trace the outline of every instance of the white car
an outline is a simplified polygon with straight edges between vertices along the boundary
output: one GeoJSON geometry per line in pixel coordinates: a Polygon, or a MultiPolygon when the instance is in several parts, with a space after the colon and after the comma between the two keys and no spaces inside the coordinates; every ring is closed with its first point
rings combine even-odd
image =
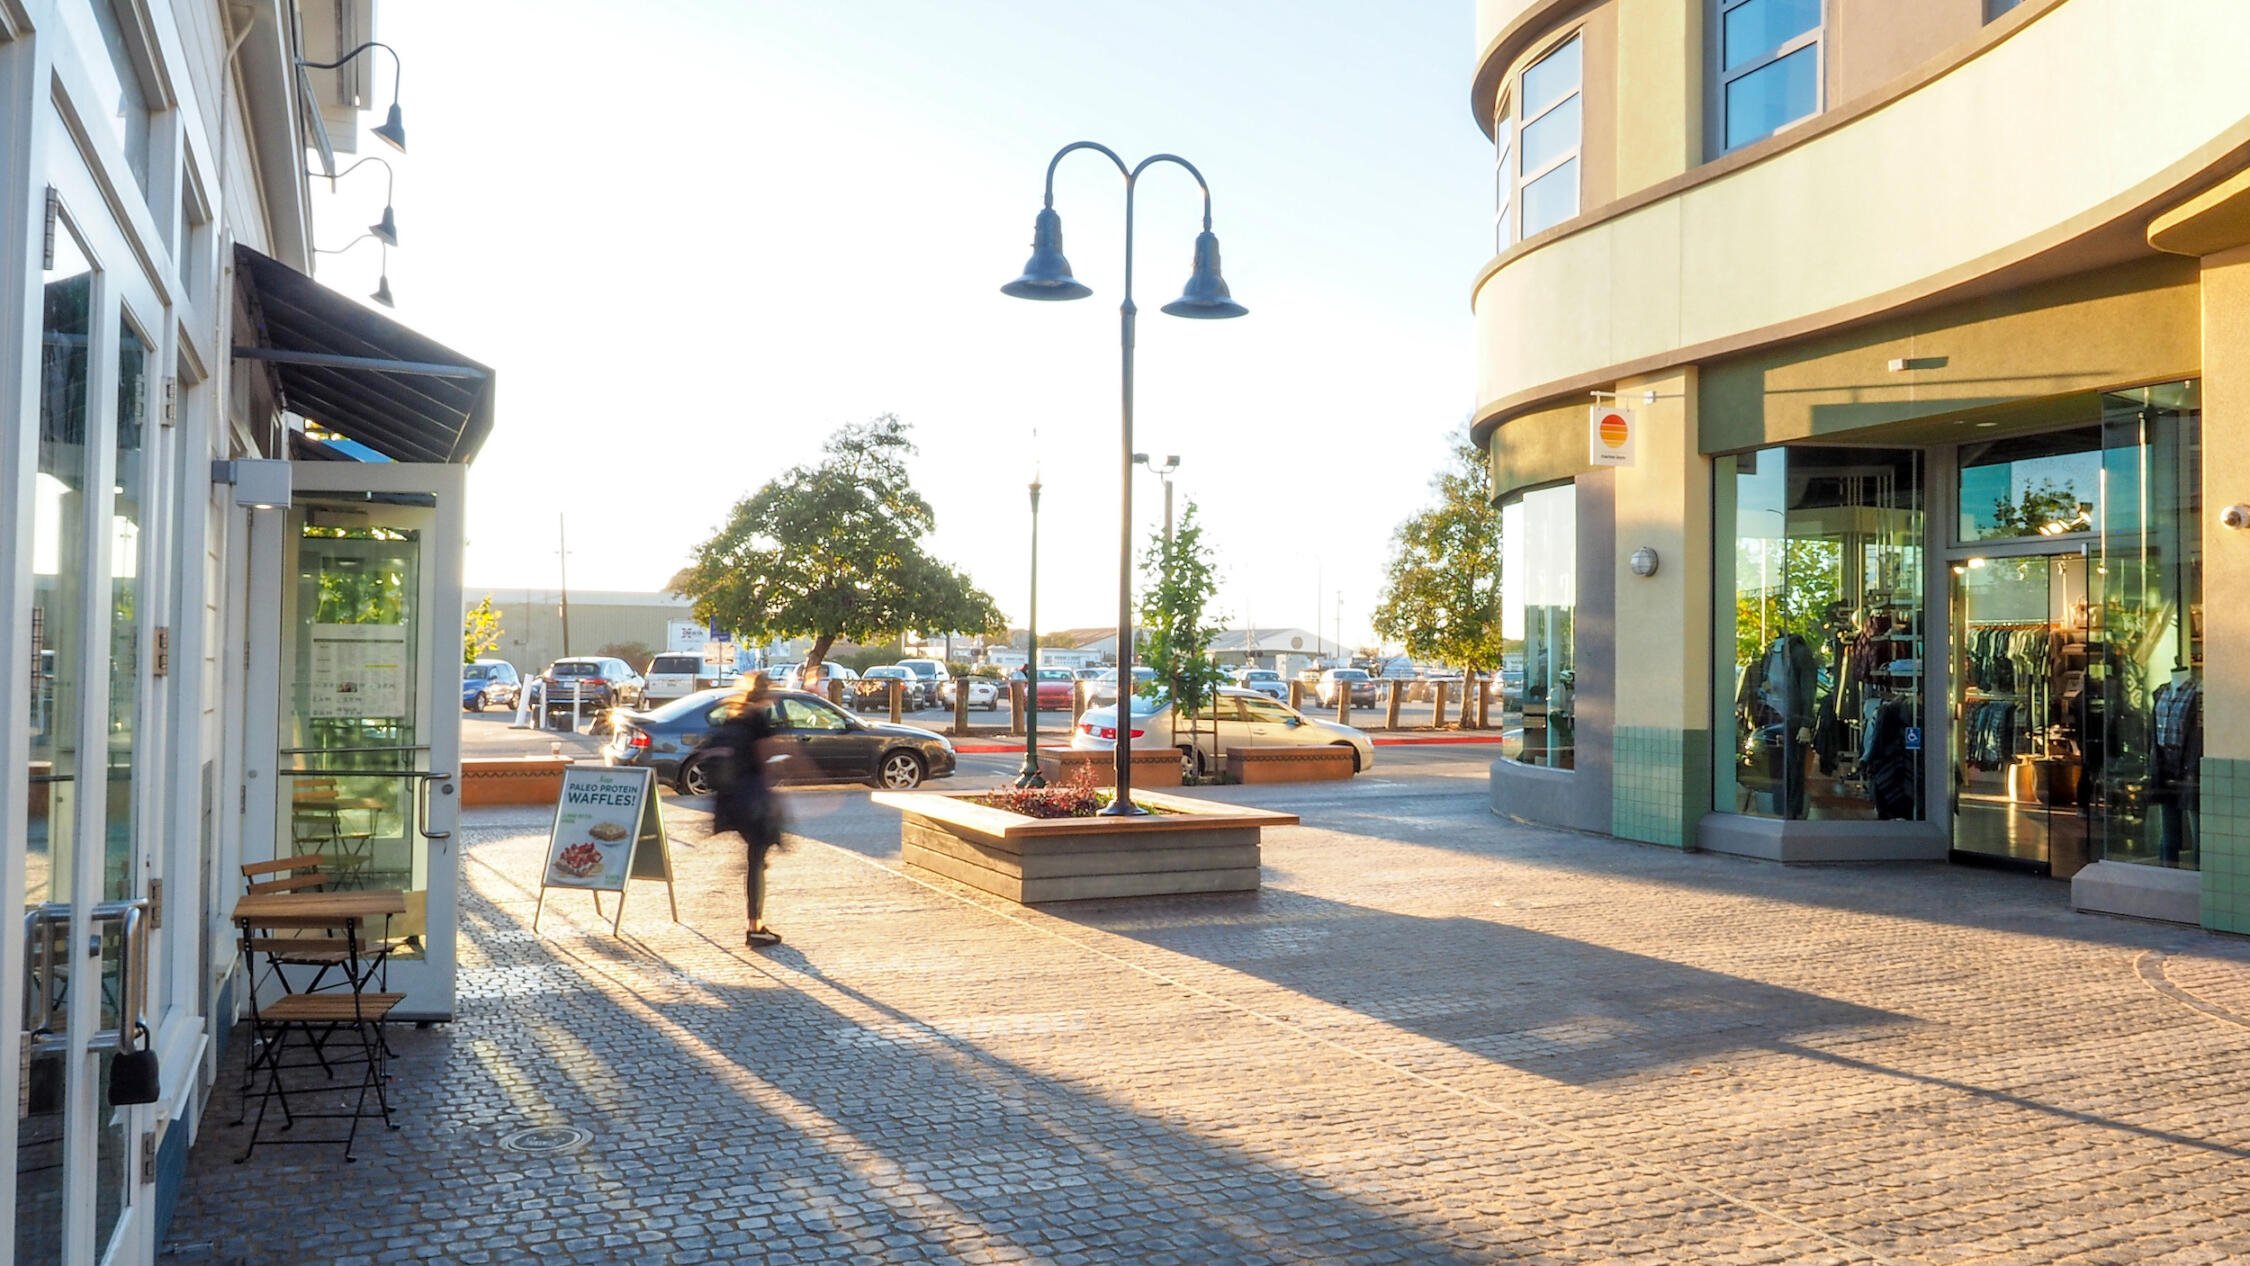
{"type": "MultiPolygon", "coordinates": [[[[1355,774],[1373,768],[1375,756],[1372,741],[1359,729],[1309,717],[1257,691],[1231,687],[1221,689],[1210,710],[1197,719],[1193,734],[1186,722],[1176,720],[1169,700],[1136,696],[1131,707],[1135,745],[1159,744],[1180,749],[1184,773],[1200,773],[1223,766],[1225,752],[1232,747],[1331,744],[1353,750],[1355,774]]],[[[1086,711],[1073,731],[1071,747],[1084,750],[1110,750],[1116,745],[1117,710],[1112,706],[1086,711]]]]}
{"type": "MultiPolygon", "coordinates": [[[[825,684],[830,681],[856,682],[861,674],[841,663],[823,662],[816,669],[820,683],[819,692],[825,694],[825,684]]],[[[778,688],[796,690],[809,688],[804,685],[804,666],[800,664],[790,666],[784,677],[774,683],[778,688]]]]}
{"type": "Polygon", "coordinates": [[[1277,700],[1286,702],[1288,695],[1288,681],[1279,671],[1271,669],[1248,668],[1238,673],[1234,683],[1236,687],[1256,692],[1277,700]]]}
{"type": "MultiPolygon", "coordinates": [[[[1115,704],[1117,696],[1117,672],[1112,668],[1103,671],[1093,679],[1094,684],[1090,687],[1089,702],[1096,705],[1115,704]]],[[[1156,680],[1156,670],[1152,667],[1136,665],[1132,671],[1136,694],[1156,680]]]]}
{"type": "Polygon", "coordinates": [[[988,678],[971,677],[967,678],[950,678],[938,686],[938,701],[947,708],[955,707],[956,692],[965,686],[968,692],[968,705],[973,710],[997,710],[1000,706],[1000,688],[997,682],[988,678]]]}

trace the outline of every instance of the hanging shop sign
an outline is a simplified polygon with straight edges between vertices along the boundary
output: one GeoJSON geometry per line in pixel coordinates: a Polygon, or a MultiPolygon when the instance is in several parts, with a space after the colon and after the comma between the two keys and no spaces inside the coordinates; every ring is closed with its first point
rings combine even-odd
{"type": "Polygon", "coordinates": [[[1590,409],[1588,438],[1589,448],[1589,464],[1598,467],[1630,467],[1636,464],[1637,419],[1631,409],[1598,405],[1590,409]]]}
{"type": "Polygon", "coordinates": [[[675,923],[678,917],[668,839],[652,769],[575,766],[564,769],[534,917],[535,932],[549,887],[592,892],[597,916],[602,917],[601,892],[618,893],[613,935],[621,928],[625,898],[631,879],[658,879],[666,884],[675,923]]]}

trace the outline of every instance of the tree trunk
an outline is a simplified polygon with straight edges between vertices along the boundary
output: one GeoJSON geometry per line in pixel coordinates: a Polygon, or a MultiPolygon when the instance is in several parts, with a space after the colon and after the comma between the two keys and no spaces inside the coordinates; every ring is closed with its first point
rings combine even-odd
{"type": "Polygon", "coordinates": [[[814,675],[815,671],[824,661],[836,638],[835,634],[825,633],[818,636],[808,653],[800,673],[801,679],[810,680],[814,675]]]}

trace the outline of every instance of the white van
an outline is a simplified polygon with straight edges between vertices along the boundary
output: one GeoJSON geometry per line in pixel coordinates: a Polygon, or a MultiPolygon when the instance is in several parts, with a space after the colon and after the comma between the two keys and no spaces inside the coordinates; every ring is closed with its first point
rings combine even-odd
{"type": "Polygon", "coordinates": [[[655,655],[647,666],[645,695],[648,706],[685,697],[699,690],[699,676],[706,671],[702,652],[674,652],[655,655]]]}

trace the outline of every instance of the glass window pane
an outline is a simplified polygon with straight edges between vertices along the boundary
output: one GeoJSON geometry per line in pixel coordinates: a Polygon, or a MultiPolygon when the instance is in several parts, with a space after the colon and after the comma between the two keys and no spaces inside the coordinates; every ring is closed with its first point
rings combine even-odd
{"type": "Polygon", "coordinates": [[[1527,176],[1541,172],[1558,160],[1577,151],[1581,140],[1581,118],[1582,96],[1574,95],[1522,129],[1520,171],[1527,176]]]}
{"type": "Polygon", "coordinates": [[[1575,487],[1568,485],[1531,492],[1502,508],[1502,591],[1503,657],[1501,677],[1505,757],[1526,763],[1561,768],[1574,768],[1575,487]]]}
{"type": "Polygon", "coordinates": [[[1528,118],[1536,115],[1561,98],[1578,90],[1581,84],[1581,60],[1582,41],[1575,37],[1524,72],[1522,102],[1523,116],[1528,118]]]}
{"type": "Polygon", "coordinates": [[[1524,187],[1522,198],[1522,232],[1527,237],[1575,215],[1578,209],[1578,161],[1574,158],[1524,187]]]}
{"type": "Polygon", "coordinates": [[[1791,819],[1915,819],[1923,813],[1922,761],[1908,734],[1923,725],[1922,496],[1919,455],[1911,451],[1801,448],[1743,454],[1723,466],[1718,495],[1731,501],[1735,540],[1719,550],[1720,614],[1722,654],[1733,670],[1719,706],[1731,711],[1730,748],[1721,756],[1717,779],[1721,811],[1791,819]]]}
{"type": "Polygon", "coordinates": [[[1731,71],[1770,55],[1792,40],[1820,25],[1822,0],[1749,0],[1726,13],[1724,20],[1724,68],[1731,71]]]}
{"type": "Polygon", "coordinates": [[[2102,436],[2099,427],[2083,427],[1962,447],[1960,456],[1959,537],[1963,542],[2028,538],[2094,530],[2103,512],[2102,436]]]}
{"type": "Polygon", "coordinates": [[[1790,123],[1813,113],[1818,108],[1818,44],[1808,46],[1733,81],[1726,86],[1726,146],[1731,149],[1768,136],[1790,123]]]}
{"type": "Polygon", "coordinates": [[[127,323],[121,323],[117,398],[116,467],[111,530],[112,615],[109,644],[110,703],[106,753],[108,796],[103,893],[106,900],[133,896],[135,845],[134,749],[140,686],[138,628],[142,589],[139,583],[142,525],[141,496],[145,468],[151,346],[127,323]]]}

